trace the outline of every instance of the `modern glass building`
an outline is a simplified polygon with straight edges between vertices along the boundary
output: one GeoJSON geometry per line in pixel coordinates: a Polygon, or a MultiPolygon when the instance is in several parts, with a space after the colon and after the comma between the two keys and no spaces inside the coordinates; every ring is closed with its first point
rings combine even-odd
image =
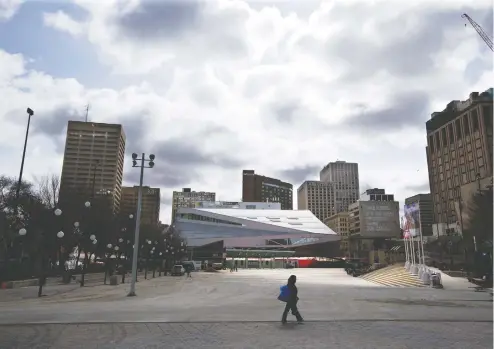
{"type": "Polygon", "coordinates": [[[217,241],[224,241],[224,248],[271,248],[292,246],[301,244],[336,241],[340,239],[337,234],[314,216],[310,211],[276,210],[228,209],[179,208],[175,221],[175,227],[187,240],[190,247],[207,245],[217,241]]]}

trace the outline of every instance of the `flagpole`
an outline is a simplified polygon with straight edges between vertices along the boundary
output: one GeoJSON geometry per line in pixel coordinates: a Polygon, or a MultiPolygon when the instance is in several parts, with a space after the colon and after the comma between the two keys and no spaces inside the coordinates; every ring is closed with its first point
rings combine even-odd
{"type": "Polygon", "coordinates": [[[421,249],[422,259],[422,264],[425,268],[425,260],[424,247],[422,229],[421,216],[420,201],[418,201],[419,211],[419,222],[420,240],[421,249]]]}

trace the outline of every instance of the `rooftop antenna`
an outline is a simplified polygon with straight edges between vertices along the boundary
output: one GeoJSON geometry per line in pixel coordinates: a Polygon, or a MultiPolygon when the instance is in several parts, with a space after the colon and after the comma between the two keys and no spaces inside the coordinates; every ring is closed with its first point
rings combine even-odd
{"type": "Polygon", "coordinates": [[[88,120],[88,115],[90,107],[90,104],[87,104],[85,107],[85,121],[87,124],[88,120]]]}

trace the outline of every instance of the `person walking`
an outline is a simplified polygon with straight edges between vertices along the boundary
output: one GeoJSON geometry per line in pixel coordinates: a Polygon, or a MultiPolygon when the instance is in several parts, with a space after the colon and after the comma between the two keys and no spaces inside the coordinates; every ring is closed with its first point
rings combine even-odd
{"type": "Polygon", "coordinates": [[[298,309],[297,304],[299,299],[298,296],[298,290],[296,286],[296,275],[291,275],[287,282],[287,287],[288,293],[285,308],[282,315],[282,322],[284,325],[287,321],[287,316],[290,309],[293,316],[294,315],[299,323],[302,323],[304,321],[298,309]]]}

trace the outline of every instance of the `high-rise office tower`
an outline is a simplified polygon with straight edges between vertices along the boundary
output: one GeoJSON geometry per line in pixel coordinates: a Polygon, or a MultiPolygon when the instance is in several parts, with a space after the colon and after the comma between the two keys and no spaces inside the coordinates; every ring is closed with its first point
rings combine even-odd
{"type": "MultiPolygon", "coordinates": [[[[160,206],[160,188],[152,188],[148,186],[142,186],[141,217],[141,224],[146,225],[152,225],[157,226],[159,222],[160,206]]],[[[121,203],[120,212],[123,217],[127,217],[131,214],[135,215],[137,211],[138,196],[139,186],[127,187],[123,186],[122,189],[121,203]]]]}
{"type": "Polygon", "coordinates": [[[335,207],[336,213],[348,211],[348,206],[358,200],[360,195],[359,188],[359,180],[358,163],[350,163],[343,161],[329,162],[320,172],[320,181],[325,182],[330,182],[334,183],[335,193],[335,198],[336,202],[335,207]]]}
{"type": "Polygon", "coordinates": [[[80,196],[84,199],[95,199],[108,205],[113,213],[118,213],[120,206],[121,190],[123,173],[125,146],[125,135],[121,125],[89,122],[68,121],[67,132],[60,187],[60,202],[67,200],[76,195],[80,196]]]}
{"type": "Polygon", "coordinates": [[[216,194],[213,192],[206,192],[202,191],[200,192],[192,191],[191,188],[183,188],[182,191],[173,191],[172,204],[172,222],[175,220],[176,212],[179,207],[192,208],[196,207],[196,203],[205,201],[208,202],[215,202],[216,194]]]}
{"type": "MultiPolygon", "coordinates": [[[[450,102],[442,112],[432,113],[431,119],[426,122],[427,138],[427,145],[426,149],[428,166],[430,188],[434,207],[434,225],[441,231],[437,234],[457,233],[461,222],[455,208],[455,202],[461,202],[466,203],[473,194],[480,187],[490,184],[493,173],[493,88],[480,93],[472,92],[467,100],[463,101],[454,100],[450,102]]],[[[463,211],[468,211],[467,207],[463,207],[463,211]]]]}
{"type": "Polygon", "coordinates": [[[242,202],[280,202],[282,210],[293,210],[293,185],[289,183],[281,181],[281,180],[256,174],[254,170],[243,170],[242,187],[242,202]]]}
{"type": "Polygon", "coordinates": [[[332,182],[310,181],[306,181],[301,184],[297,191],[297,200],[298,210],[309,210],[322,222],[327,218],[335,214],[335,194],[334,185],[332,182]]]}

